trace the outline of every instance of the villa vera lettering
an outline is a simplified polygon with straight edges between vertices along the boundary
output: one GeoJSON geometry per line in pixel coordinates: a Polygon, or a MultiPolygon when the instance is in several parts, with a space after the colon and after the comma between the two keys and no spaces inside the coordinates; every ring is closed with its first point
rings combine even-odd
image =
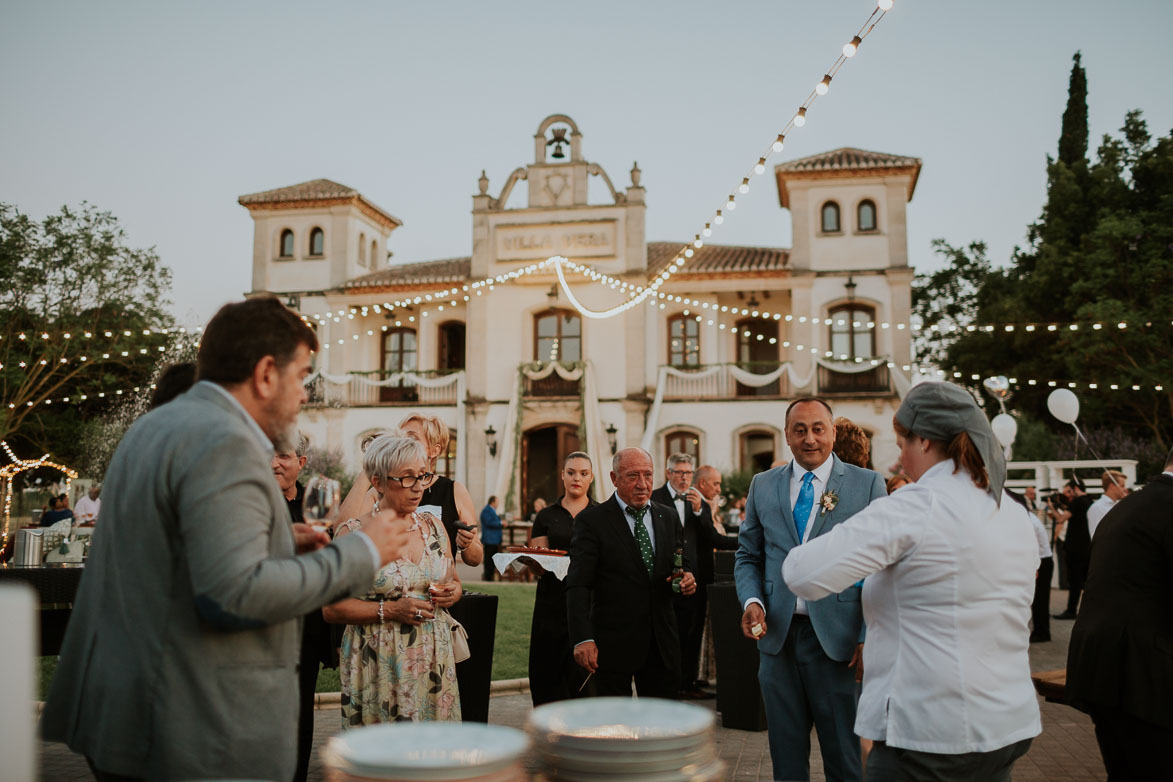
{"type": "Polygon", "coordinates": [[[587,226],[561,227],[541,226],[503,226],[498,229],[498,260],[528,259],[556,254],[581,257],[586,256],[598,257],[615,255],[615,223],[598,223],[587,226]]]}

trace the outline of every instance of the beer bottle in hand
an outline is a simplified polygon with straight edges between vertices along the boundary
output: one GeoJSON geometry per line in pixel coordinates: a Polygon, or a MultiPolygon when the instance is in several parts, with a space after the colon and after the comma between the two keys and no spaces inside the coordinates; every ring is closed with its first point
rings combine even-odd
{"type": "Polygon", "coordinates": [[[674,593],[680,594],[682,590],[681,583],[684,575],[683,560],[683,553],[682,549],[678,547],[675,551],[674,556],[674,565],[671,580],[671,588],[674,593]]]}

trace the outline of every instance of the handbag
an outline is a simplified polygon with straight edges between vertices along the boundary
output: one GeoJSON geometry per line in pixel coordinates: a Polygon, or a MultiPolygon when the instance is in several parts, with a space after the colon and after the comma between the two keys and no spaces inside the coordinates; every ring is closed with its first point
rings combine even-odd
{"type": "Polygon", "coordinates": [[[471,657],[471,652],[468,641],[468,635],[465,627],[450,615],[448,616],[452,630],[452,643],[454,652],[455,662],[459,663],[463,662],[471,657]]]}

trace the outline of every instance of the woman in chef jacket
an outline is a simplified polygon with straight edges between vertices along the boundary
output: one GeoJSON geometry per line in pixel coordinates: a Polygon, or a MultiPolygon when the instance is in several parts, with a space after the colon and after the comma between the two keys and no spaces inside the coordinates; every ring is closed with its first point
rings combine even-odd
{"type": "Polygon", "coordinates": [[[867,637],[863,655],[864,677],[856,724],[856,734],[876,742],[867,764],[867,782],[922,779],[1009,780],[1011,768],[1041,730],[1039,710],[1031,682],[1028,654],[1028,625],[1039,556],[1029,521],[1003,493],[1005,460],[985,416],[968,391],[949,383],[925,382],[910,389],[894,419],[903,470],[916,482],[875,502],[830,532],[792,550],[781,568],[784,579],[795,595],[811,601],[838,593],[865,578],[862,598],[867,637]]]}

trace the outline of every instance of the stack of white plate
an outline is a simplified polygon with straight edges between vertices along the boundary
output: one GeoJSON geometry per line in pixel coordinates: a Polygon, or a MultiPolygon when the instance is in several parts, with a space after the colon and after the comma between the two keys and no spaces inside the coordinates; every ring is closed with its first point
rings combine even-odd
{"type": "Polygon", "coordinates": [[[724,779],[725,766],[718,756],[714,739],[714,712],[698,706],[660,699],[594,698],[544,705],[533,712],[528,726],[534,745],[530,768],[547,779],[574,782],[622,779],[644,782],[705,782],[724,779]]]}
{"type": "Polygon", "coordinates": [[[525,733],[511,728],[477,723],[416,723],[405,722],[370,726],[349,730],[331,738],[322,752],[330,782],[452,781],[471,782],[523,782],[528,778],[523,765],[528,742],[525,733]]]}

